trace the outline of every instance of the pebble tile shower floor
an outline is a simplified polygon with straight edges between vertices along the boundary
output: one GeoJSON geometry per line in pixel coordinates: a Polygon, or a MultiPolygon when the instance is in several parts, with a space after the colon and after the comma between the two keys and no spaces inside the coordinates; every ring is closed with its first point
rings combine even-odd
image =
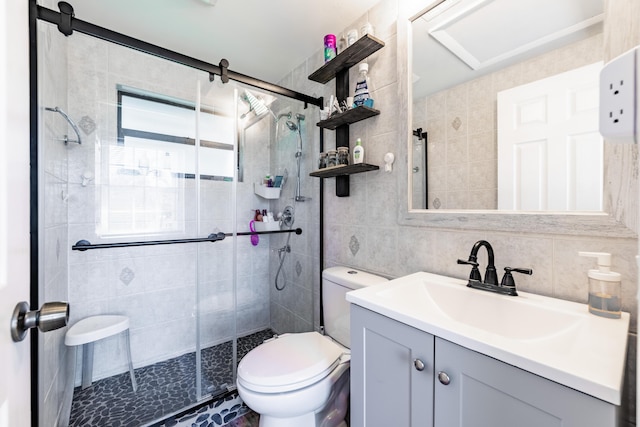
{"type": "MultiPolygon", "coordinates": [[[[128,372],[93,382],[92,386],[83,391],[79,386],[74,391],[70,419],[70,427],[137,427],[161,418],[167,414],[173,413],[196,403],[196,392],[195,353],[189,353],[184,355],[135,370],[139,391],[133,393],[128,372]]],[[[232,342],[225,343],[202,350],[202,390],[217,390],[232,384],[232,342]]],[[[238,339],[238,361],[249,351],[274,335],[272,330],[268,329],[238,339]]]]}

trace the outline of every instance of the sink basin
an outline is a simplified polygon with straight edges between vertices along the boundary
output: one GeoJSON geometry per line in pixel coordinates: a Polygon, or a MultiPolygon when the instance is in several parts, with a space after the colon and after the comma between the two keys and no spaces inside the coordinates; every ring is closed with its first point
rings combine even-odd
{"type": "Polygon", "coordinates": [[[486,291],[468,289],[464,281],[457,282],[419,275],[396,286],[379,292],[381,298],[392,300],[401,305],[410,305],[423,310],[428,310],[445,317],[452,321],[461,323],[473,328],[517,340],[550,339],[569,333],[576,328],[584,317],[571,312],[562,311],[548,304],[537,304],[525,296],[519,297],[497,295],[486,291]]]}
{"type": "Polygon", "coordinates": [[[517,296],[509,296],[466,287],[467,281],[425,272],[419,272],[380,284],[349,292],[346,297],[348,301],[433,335],[494,358],[619,406],[621,401],[630,315],[624,312],[619,320],[595,316],[589,313],[588,305],[519,291],[517,296]]]}

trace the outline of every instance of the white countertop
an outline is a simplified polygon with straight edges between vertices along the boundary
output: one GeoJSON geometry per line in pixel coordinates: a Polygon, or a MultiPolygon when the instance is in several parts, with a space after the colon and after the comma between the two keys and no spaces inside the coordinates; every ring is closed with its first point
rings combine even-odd
{"type": "Polygon", "coordinates": [[[610,319],[589,314],[587,305],[523,292],[514,297],[466,287],[466,281],[429,273],[420,272],[380,284],[349,292],[346,298],[350,302],[426,332],[616,405],[620,405],[626,359],[626,350],[630,315],[623,312],[621,319],[610,319]]]}

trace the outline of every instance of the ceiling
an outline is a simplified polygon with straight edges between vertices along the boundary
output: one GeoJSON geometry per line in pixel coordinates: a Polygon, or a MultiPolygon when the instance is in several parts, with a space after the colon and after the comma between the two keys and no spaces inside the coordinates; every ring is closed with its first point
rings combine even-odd
{"type": "Polygon", "coordinates": [[[448,0],[433,8],[412,23],[413,41],[413,96],[418,98],[461,83],[504,67],[601,32],[604,15],[604,5],[603,0],[506,0],[448,0]]]}
{"type": "Polygon", "coordinates": [[[86,0],[80,1],[68,0],[73,6],[77,18],[216,65],[223,58],[228,60],[230,70],[273,83],[278,81],[307,58],[322,48],[324,35],[330,33],[338,34],[367,12],[378,0],[327,0],[321,1],[287,0],[86,0]]]}

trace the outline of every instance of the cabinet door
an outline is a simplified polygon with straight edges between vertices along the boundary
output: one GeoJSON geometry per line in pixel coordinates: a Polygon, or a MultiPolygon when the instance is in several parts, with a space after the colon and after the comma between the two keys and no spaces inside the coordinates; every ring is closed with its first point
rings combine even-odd
{"type": "Polygon", "coordinates": [[[429,427],[433,425],[433,398],[434,340],[433,336],[401,323],[352,304],[351,311],[351,427],[429,427]]]}
{"type": "Polygon", "coordinates": [[[436,337],[436,349],[434,421],[435,427],[555,427],[615,426],[618,407],[481,354],[436,337]],[[440,383],[439,372],[446,373],[450,381],[448,385],[440,383]]]}

